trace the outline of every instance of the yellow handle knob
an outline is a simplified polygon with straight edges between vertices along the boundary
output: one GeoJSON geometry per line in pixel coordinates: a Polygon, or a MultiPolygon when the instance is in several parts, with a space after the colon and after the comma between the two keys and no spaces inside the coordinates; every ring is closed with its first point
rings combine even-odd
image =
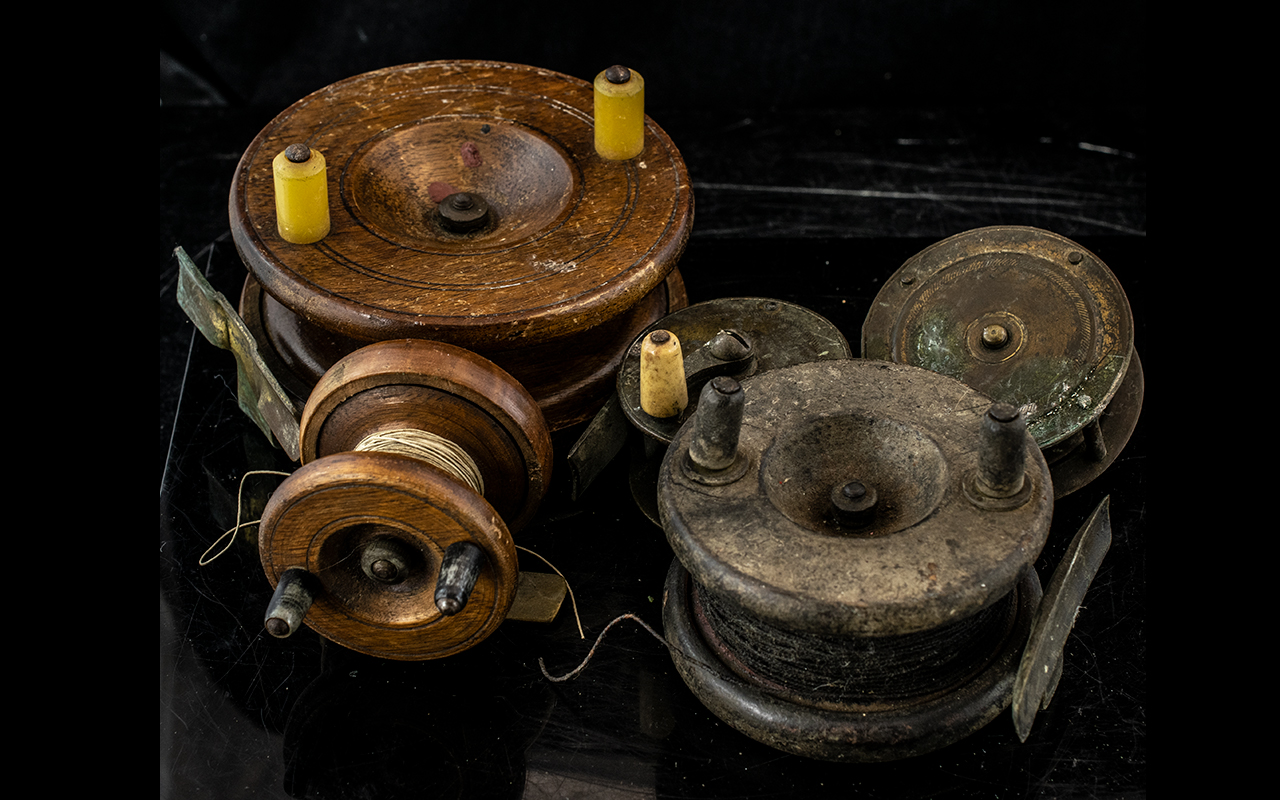
{"type": "Polygon", "coordinates": [[[618,65],[601,72],[594,80],[594,118],[596,151],[603,158],[611,160],[628,160],[638,155],[644,150],[644,78],[637,72],[618,65]]]}
{"type": "Polygon", "coordinates": [[[281,237],[293,244],[311,244],[319,241],[329,234],[330,226],[326,163],[323,155],[319,151],[304,145],[294,144],[280,152],[273,160],[273,167],[278,230],[281,237]]]}

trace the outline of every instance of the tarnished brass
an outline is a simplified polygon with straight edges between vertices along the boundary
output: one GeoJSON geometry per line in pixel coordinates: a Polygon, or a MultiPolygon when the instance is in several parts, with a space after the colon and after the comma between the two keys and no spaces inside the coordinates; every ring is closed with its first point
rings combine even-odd
{"type": "Polygon", "coordinates": [[[270,441],[278,442],[292,461],[299,459],[299,412],[262,358],[253,335],[224,295],[213,289],[184,250],[181,246],[175,250],[179,263],[178,301],[183,310],[207,339],[217,347],[229,350],[235,355],[237,366],[237,394],[240,407],[258,426],[270,441]]]}
{"type": "Polygon", "coordinates": [[[1127,442],[1141,406],[1142,374],[1134,349],[1134,325],[1128,301],[1118,280],[1102,260],[1077,243],[1056,234],[1029,227],[1001,226],[970,230],[933,245],[907,261],[881,288],[865,321],[862,333],[862,356],[920,367],[961,380],[995,400],[1021,407],[1030,432],[1050,461],[1059,498],[1079,488],[1105,469],[1127,442]]]}
{"type": "Polygon", "coordinates": [[[525,571],[521,571],[514,601],[507,615],[507,620],[514,620],[549,623],[554,620],[562,604],[567,591],[567,585],[563,577],[556,574],[525,571]]]}

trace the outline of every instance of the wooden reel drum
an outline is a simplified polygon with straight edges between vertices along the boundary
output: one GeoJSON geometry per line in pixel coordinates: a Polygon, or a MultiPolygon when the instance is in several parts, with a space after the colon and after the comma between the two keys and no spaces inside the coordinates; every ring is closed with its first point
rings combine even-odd
{"type": "Polygon", "coordinates": [[[679,673],[702,702],[729,725],[778,749],[826,760],[877,761],[927,753],[976,731],[1008,706],[1042,590],[1033,565],[1048,535],[1054,498],[1048,468],[1015,408],[991,401],[958,381],[918,368],[864,359],[801,364],[746,379],[715,378],[704,388],[697,414],[674,438],[662,467],[658,501],[666,534],[676,554],[664,592],[664,622],[679,673]]]}
{"type": "MultiPolygon", "coordinates": [[[[592,83],[545,70],[497,62],[449,61],[406,65],[360,75],[321,89],[285,110],[254,139],[238,165],[229,203],[233,240],[251,274],[241,299],[241,314],[254,332],[263,358],[291,394],[301,399],[336,360],[371,342],[405,338],[434,339],[478,352],[516,378],[535,397],[553,431],[587,419],[610,392],[613,370],[638,331],[687,302],[676,264],[691,231],[692,199],[687,171],[673,142],[643,114],[643,147],[636,156],[606,158],[597,153],[592,83]],[[308,244],[286,241],[278,224],[274,172],[292,144],[301,165],[322,164],[328,176],[322,192],[329,214],[327,235],[308,244]]],[[[644,80],[626,71],[624,87],[644,80]]]]}
{"type": "Polygon", "coordinates": [[[1107,469],[1127,443],[1141,411],[1144,387],[1142,368],[1134,346],[1134,325],[1128,300],[1116,276],[1097,256],[1063,236],[1030,227],[1004,226],[970,230],[935,244],[908,260],[881,288],[863,325],[863,357],[914,365],[954,377],[997,400],[1019,406],[1027,417],[1028,428],[1050,462],[1056,497],[1063,497],[1087,484],[1107,469]]]}
{"type": "Polygon", "coordinates": [[[467,649],[489,635],[508,614],[520,580],[512,534],[529,520],[545,491],[551,464],[551,438],[535,401],[515,380],[477,355],[450,345],[419,340],[399,340],[370,345],[339,361],[316,386],[304,410],[301,433],[304,465],[276,489],[264,513],[259,534],[260,557],[267,577],[277,589],[265,623],[274,636],[290,635],[303,620],[327,638],[369,655],[404,660],[439,658],[467,649]]]}

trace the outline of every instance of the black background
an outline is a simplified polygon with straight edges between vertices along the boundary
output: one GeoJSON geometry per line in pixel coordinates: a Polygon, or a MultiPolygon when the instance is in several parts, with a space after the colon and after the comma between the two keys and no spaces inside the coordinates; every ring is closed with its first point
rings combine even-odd
{"type": "MultiPolygon", "coordinates": [[[[530,64],[589,79],[606,65],[625,62],[646,76],[647,111],[680,147],[695,185],[695,231],[681,265],[692,300],[757,294],[798,302],[832,319],[856,347],[862,320],[879,286],[905,259],[944,236],[988,224],[1031,224],[1074,238],[1106,260],[1129,294],[1147,375],[1159,386],[1159,359],[1146,340],[1145,12],[1141,3],[887,2],[604,4],[164,2],[160,39],[160,784],[162,797],[816,797],[1144,797],[1146,780],[1146,420],[1106,476],[1056,506],[1053,534],[1038,566],[1045,581],[1071,535],[1102,496],[1111,494],[1116,541],[1076,623],[1058,696],[1022,745],[1006,713],[973,737],[929,756],[889,765],[835,765],[788,756],[755,743],[711,717],[680,682],[662,645],[628,621],[611,633],[582,677],[561,685],[543,680],[536,659],[558,673],[575,666],[588,648],[565,611],[551,626],[506,624],[483,646],[446,662],[406,665],[374,661],[322,643],[307,631],[283,643],[263,635],[260,616],[269,593],[253,548],[244,540],[210,567],[196,567],[197,556],[234,521],[236,484],[246,468],[289,468],[236,409],[232,359],[197,336],[176,305],[174,246],[184,245],[221,291],[235,298],[244,274],[227,234],[226,199],[235,162],[256,132],[293,101],[332,82],[366,70],[415,61],[472,57],[530,64]]],[[[660,628],[660,591],[670,556],[664,537],[631,506],[620,465],[574,505],[556,488],[536,522],[518,538],[559,565],[577,594],[589,640],[619,613],[633,612],[660,628]]],[[[273,479],[258,479],[249,492],[260,503],[273,479]]]]}

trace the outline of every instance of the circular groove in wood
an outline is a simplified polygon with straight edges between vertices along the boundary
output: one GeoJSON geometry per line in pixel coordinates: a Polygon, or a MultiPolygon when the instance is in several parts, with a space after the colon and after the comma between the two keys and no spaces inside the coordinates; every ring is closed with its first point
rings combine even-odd
{"type": "Polygon", "coordinates": [[[549,483],[552,460],[550,434],[537,404],[518,382],[491,362],[462,348],[425,340],[394,340],[366,346],[336,363],[315,387],[303,411],[299,440],[304,464],[353,446],[366,435],[385,428],[412,427],[429,430],[469,448],[469,454],[481,464],[489,490],[511,530],[520,530],[533,515],[549,483]],[[515,498],[514,505],[499,499],[515,498]]]}
{"type": "Polygon", "coordinates": [[[484,499],[441,470],[412,458],[388,453],[340,453],[303,466],[275,491],[264,513],[259,536],[260,555],[266,577],[275,585],[285,570],[298,565],[315,575],[323,588],[306,616],[306,624],[327,638],[349,648],[385,659],[414,660],[441,658],[472,647],[493,632],[509,612],[519,578],[514,542],[498,514],[484,499]],[[445,549],[458,541],[470,541],[485,551],[486,561],[466,608],[451,618],[440,613],[433,602],[436,579],[445,549]],[[398,584],[382,584],[362,574],[359,561],[362,549],[375,540],[395,540],[410,556],[409,575],[398,584]]]}
{"type": "Polygon", "coordinates": [[[377,71],[336,83],[294,104],[259,134],[240,162],[231,196],[232,230],[241,256],[265,289],[287,307],[330,330],[364,340],[435,334],[456,344],[481,349],[527,337],[554,338],[585,330],[626,309],[666,279],[684,246],[692,219],[692,200],[687,173],[675,147],[657,125],[647,120],[645,152],[628,162],[608,162],[594,154],[590,83],[549,71],[492,62],[431,62],[377,71]],[[285,144],[299,139],[324,152],[331,166],[331,235],[317,245],[291,246],[277,236],[266,162],[285,144]],[[509,188],[528,184],[539,211],[504,234],[503,226],[471,240],[435,235],[414,221],[433,208],[433,183],[482,194],[493,204],[500,221],[522,206],[509,188]],[[419,159],[407,167],[371,169],[378,151],[386,165],[407,152],[419,159]],[[530,173],[512,177],[528,153],[540,154],[530,173]],[[409,146],[430,133],[444,139],[439,147],[409,146]],[[486,136],[516,144],[486,149],[486,136]],[[464,150],[469,143],[479,150],[469,168],[464,150]],[[458,186],[466,176],[476,185],[458,186]]]}

